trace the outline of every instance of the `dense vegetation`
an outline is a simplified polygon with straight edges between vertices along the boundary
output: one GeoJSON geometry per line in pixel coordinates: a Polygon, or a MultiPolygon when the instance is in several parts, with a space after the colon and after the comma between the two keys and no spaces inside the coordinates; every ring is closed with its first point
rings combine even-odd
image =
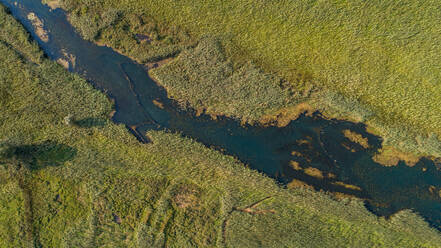
{"type": "Polygon", "coordinates": [[[438,231],[431,229],[420,217],[409,211],[398,212],[388,220],[377,217],[366,210],[360,200],[352,199],[337,201],[327,194],[299,188],[283,189],[271,180],[247,168],[233,158],[209,149],[198,143],[175,134],[153,131],[148,133],[153,143],[141,144],[122,126],[111,123],[107,117],[112,108],[110,101],[78,76],[69,73],[61,66],[45,58],[18,23],[0,6],[0,91],[2,96],[0,106],[0,247],[195,247],[257,247],[304,246],[349,247],[371,246],[382,247],[439,247],[441,239],[438,231]]]}
{"type": "MultiPolygon", "coordinates": [[[[143,63],[174,55],[194,45],[203,37],[215,37],[221,42],[227,60],[232,62],[235,71],[241,69],[252,76],[256,69],[252,66],[248,72],[246,66],[250,61],[267,73],[272,73],[290,84],[283,88],[296,89],[291,101],[284,101],[284,95],[274,95],[273,101],[287,103],[283,111],[301,101],[332,116],[367,122],[374,132],[384,137],[386,146],[393,146],[403,151],[418,154],[441,156],[441,128],[439,120],[441,93],[439,81],[441,77],[438,60],[441,54],[440,41],[440,2],[435,0],[413,1],[317,1],[313,0],[287,1],[228,0],[224,1],[157,1],[147,0],[113,1],[60,0],[62,7],[68,11],[71,21],[86,38],[107,44],[143,63]],[[136,38],[138,33],[148,35],[150,40],[142,43],[136,38]]],[[[229,95],[215,95],[200,103],[194,94],[176,93],[184,91],[181,86],[186,85],[189,92],[198,91],[198,85],[188,80],[171,84],[169,80],[164,82],[179,100],[189,102],[193,108],[203,107],[215,112],[222,112],[249,120],[272,111],[278,104],[256,108],[256,113],[245,112],[241,115],[243,104],[237,104],[237,109],[219,104],[216,98],[228,98],[229,95]]],[[[203,66],[182,62],[180,68],[193,65],[184,70],[193,70],[196,75],[203,75],[197,80],[202,80],[211,71],[203,66]]],[[[262,81],[252,82],[252,77],[236,87],[237,91],[253,84],[250,89],[262,89],[262,81]]],[[[252,100],[248,98],[250,110],[254,108],[253,103],[266,101],[268,99],[252,100]]],[[[214,86],[203,95],[223,92],[214,86]]],[[[227,74],[220,81],[224,82],[231,76],[227,74]]],[[[157,76],[162,79],[169,74],[157,76]]],[[[260,95],[255,92],[249,96],[260,95]]]]}
{"type": "Polygon", "coordinates": [[[205,110],[210,114],[220,114],[240,118],[244,121],[251,122],[260,121],[265,115],[269,115],[285,107],[289,104],[294,104],[301,96],[296,96],[287,88],[282,87],[282,80],[275,76],[263,73],[251,64],[247,64],[235,70],[232,63],[226,60],[219,43],[215,39],[205,38],[199,42],[195,48],[186,50],[180,54],[177,59],[152,71],[152,76],[166,88],[169,96],[181,102],[184,107],[189,106],[198,110],[205,110]]]}

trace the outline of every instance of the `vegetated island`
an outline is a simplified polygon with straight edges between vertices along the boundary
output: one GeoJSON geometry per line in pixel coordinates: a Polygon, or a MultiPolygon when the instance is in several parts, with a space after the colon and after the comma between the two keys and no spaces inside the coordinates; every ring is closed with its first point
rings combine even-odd
{"type": "Polygon", "coordinates": [[[111,123],[108,118],[112,106],[104,95],[94,89],[78,76],[68,73],[60,66],[44,57],[35,42],[29,42],[29,37],[22,27],[2,7],[0,14],[0,47],[1,59],[0,104],[1,112],[0,121],[1,159],[0,176],[3,187],[0,193],[1,213],[0,236],[4,246],[16,247],[31,246],[56,247],[63,246],[171,246],[192,247],[219,246],[278,247],[282,244],[289,246],[332,246],[437,247],[441,242],[438,231],[432,229],[417,215],[408,211],[399,212],[387,220],[377,217],[366,210],[360,200],[352,199],[337,201],[325,193],[299,188],[289,190],[280,188],[274,181],[246,168],[233,158],[211,150],[193,141],[174,134],[153,131],[148,134],[154,142],[142,145],[122,126],[111,123]]]}

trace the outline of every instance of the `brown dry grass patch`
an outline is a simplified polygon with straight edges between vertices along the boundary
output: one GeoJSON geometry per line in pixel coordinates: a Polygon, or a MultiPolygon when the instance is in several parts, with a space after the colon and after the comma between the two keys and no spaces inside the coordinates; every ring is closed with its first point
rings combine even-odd
{"type": "Polygon", "coordinates": [[[382,165],[387,166],[394,166],[398,165],[399,161],[404,161],[407,166],[413,166],[419,161],[420,157],[410,153],[405,153],[400,151],[393,147],[387,146],[388,147],[383,147],[373,158],[374,161],[382,165]]]}
{"type": "Polygon", "coordinates": [[[369,147],[368,139],[364,137],[360,134],[357,133],[350,130],[344,130],[343,133],[345,137],[349,139],[349,140],[362,146],[363,148],[368,149],[369,147]]]}

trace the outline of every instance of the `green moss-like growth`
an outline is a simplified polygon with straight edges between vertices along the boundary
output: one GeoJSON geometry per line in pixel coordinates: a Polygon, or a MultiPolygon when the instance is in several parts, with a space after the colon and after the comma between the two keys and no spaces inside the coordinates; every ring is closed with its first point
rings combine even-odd
{"type": "Polygon", "coordinates": [[[0,226],[0,245],[4,246],[8,245],[10,247],[25,247],[28,243],[24,229],[26,229],[25,217],[25,200],[17,178],[12,177],[6,167],[0,167],[0,223],[2,223],[0,226]]]}

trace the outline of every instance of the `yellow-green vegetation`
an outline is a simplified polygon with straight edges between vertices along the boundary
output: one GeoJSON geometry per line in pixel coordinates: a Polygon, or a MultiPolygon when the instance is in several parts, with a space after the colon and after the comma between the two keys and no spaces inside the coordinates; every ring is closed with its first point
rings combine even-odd
{"type": "Polygon", "coordinates": [[[31,20],[32,25],[34,26],[36,35],[44,42],[48,42],[49,40],[49,38],[46,30],[45,30],[43,22],[33,13],[29,13],[27,17],[30,22],[31,20]]]}
{"type": "MultiPolygon", "coordinates": [[[[100,44],[109,46],[141,63],[155,62],[162,59],[174,56],[183,50],[195,44],[195,41],[184,31],[178,30],[176,26],[161,25],[154,20],[151,16],[135,9],[126,9],[107,1],[90,1],[86,4],[79,1],[56,1],[70,13],[69,19],[75,26],[80,34],[85,38],[96,42],[100,44]]],[[[47,1],[41,1],[52,5],[52,1],[47,1]]]]}
{"type": "MultiPolygon", "coordinates": [[[[365,122],[384,138],[386,145],[391,145],[403,151],[423,155],[441,156],[441,144],[438,138],[441,134],[440,113],[441,88],[440,84],[441,72],[438,61],[441,54],[440,39],[441,4],[438,0],[362,1],[323,1],[309,0],[291,1],[227,0],[198,1],[148,0],[114,1],[84,1],[60,0],[61,6],[69,12],[70,20],[86,38],[107,44],[141,61],[172,55],[184,49],[205,36],[217,37],[221,42],[228,60],[233,62],[235,70],[242,68],[250,61],[268,73],[273,73],[286,80],[297,93],[313,91],[309,96],[309,103],[315,108],[324,111],[327,115],[365,122]],[[154,38],[151,44],[138,44],[135,36],[139,33],[145,33],[154,38]],[[161,43],[154,49],[165,49],[160,56],[145,55],[153,51],[149,47],[161,43]]],[[[198,99],[187,93],[199,90],[196,83],[180,82],[176,88],[170,87],[170,79],[163,82],[169,86],[175,96],[189,97],[180,100],[191,102],[195,108],[202,106],[224,113],[240,113],[241,103],[235,111],[229,106],[220,106],[215,99],[221,96],[213,95],[205,102],[194,104],[198,99]],[[187,84],[186,91],[179,86],[187,84]]],[[[193,70],[198,81],[203,80],[206,73],[201,73],[205,68],[200,66],[186,69],[193,70]]],[[[261,82],[246,81],[239,88],[261,89],[261,82]]],[[[242,101],[252,103],[260,101],[250,98],[242,101]]],[[[263,112],[273,110],[271,105],[263,112]]],[[[246,119],[250,113],[244,112],[246,119]]],[[[259,92],[262,98],[265,92],[259,92]]],[[[214,89],[214,93],[222,92],[214,89]]]]}
{"type": "Polygon", "coordinates": [[[348,129],[343,131],[344,136],[350,140],[351,141],[360,145],[364,148],[366,149],[370,147],[369,146],[368,139],[367,138],[362,136],[362,135],[348,129]]]}
{"type": "Polygon", "coordinates": [[[353,185],[347,184],[343,182],[339,182],[339,181],[335,183],[335,185],[339,185],[344,187],[350,189],[361,191],[362,189],[360,187],[353,185]]]}
{"type": "Polygon", "coordinates": [[[323,179],[324,177],[323,172],[316,168],[312,167],[309,167],[304,169],[305,174],[309,175],[313,177],[320,178],[318,179],[323,179]]]}
{"type": "Polygon", "coordinates": [[[0,223],[2,223],[0,229],[0,240],[2,240],[2,246],[8,245],[11,247],[25,247],[26,243],[25,234],[23,231],[25,225],[24,220],[25,208],[23,192],[16,178],[11,178],[5,170],[1,170],[0,175],[0,223]]]}
{"type": "Polygon", "coordinates": [[[70,74],[61,66],[42,57],[39,50],[13,18],[0,7],[0,86],[2,97],[0,110],[0,247],[266,247],[366,247],[439,247],[441,236],[418,216],[410,211],[401,211],[389,219],[379,218],[367,211],[360,200],[335,201],[327,194],[299,188],[290,190],[283,189],[272,180],[246,167],[234,159],[177,134],[155,131],[148,132],[153,143],[141,144],[123,126],[111,123],[107,117],[112,110],[110,101],[77,75],[70,74]],[[9,33],[20,38],[10,40],[9,33]]]}
{"type": "Polygon", "coordinates": [[[185,50],[173,61],[152,71],[151,75],[162,85],[166,88],[170,97],[178,100],[184,107],[189,106],[198,110],[204,110],[209,114],[215,115],[219,114],[239,118],[247,122],[259,121],[263,116],[271,114],[293,102],[301,96],[295,96],[286,88],[281,87],[283,83],[280,78],[261,72],[251,64],[246,64],[239,68],[234,69],[232,63],[226,60],[219,42],[211,38],[203,38],[194,49],[185,50]]]}
{"type": "Polygon", "coordinates": [[[389,146],[385,147],[383,147],[373,158],[376,162],[381,164],[385,166],[397,166],[400,161],[404,161],[408,166],[413,166],[418,162],[420,158],[417,156],[411,154],[405,153],[398,151],[394,148],[389,146]]]}

